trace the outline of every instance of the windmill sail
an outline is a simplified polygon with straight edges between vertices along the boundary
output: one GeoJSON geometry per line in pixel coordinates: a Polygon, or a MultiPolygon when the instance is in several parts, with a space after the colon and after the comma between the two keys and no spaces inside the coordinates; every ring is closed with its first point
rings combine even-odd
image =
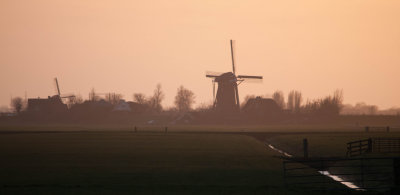
{"type": "Polygon", "coordinates": [[[242,75],[238,75],[237,78],[244,79],[263,79],[263,77],[261,76],[256,76],[242,75]]]}
{"type": "Polygon", "coordinates": [[[232,64],[233,74],[235,75],[236,74],[235,71],[236,71],[235,68],[234,53],[233,48],[233,40],[230,40],[231,52],[232,64]]]}
{"type": "Polygon", "coordinates": [[[55,78],[55,82],[57,91],[57,95],[60,96],[61,96],[61,95],[58,82],[57,78],[55,78]]]}

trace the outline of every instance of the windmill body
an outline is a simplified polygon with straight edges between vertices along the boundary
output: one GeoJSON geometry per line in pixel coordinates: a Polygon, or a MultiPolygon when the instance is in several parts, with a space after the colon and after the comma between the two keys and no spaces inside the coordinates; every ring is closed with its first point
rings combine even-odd
{"type": "Polygon", "coordinates": [[[237,84],[235,75],[231,72],[227,72],[215,78],[215,82],[218,84],[218,88],[215,101],[214,104],[215,108],[217,111],[228,112],[237,112],[239,109],[239,97],[237,96],[238,92],[237,84]]]}
{"type": "Polygon", "coordinates": [[[235,70],[234,58],[233,45],[232,39],[230,42],[231,46],[232,64],[232,72],[228,72],[220,74],[206,74],[206,77],[213,79],[213,88],[214,108],[216,111],[224,113],[234,113],[240,111],[240,103],[239,98],[238,85],[242,82],[248,79],[256,79],[261,80],[263,76],[258,76],[236,75],[235,70]],[[218,85],[216,96],[215,95],[215,83],[219,84],[218,85]]]}

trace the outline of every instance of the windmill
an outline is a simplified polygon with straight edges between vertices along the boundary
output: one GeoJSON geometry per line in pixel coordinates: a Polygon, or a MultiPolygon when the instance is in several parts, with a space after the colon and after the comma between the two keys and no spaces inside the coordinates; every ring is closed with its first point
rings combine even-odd
{"type": "Polygon", "coordinates": [[[61,95],[59,86],[57,78],[53,79],[55,80],[55,82],[57,93],[56,97],[59,98],[61,99],[59,100],[66,99],[71,99],[75,98],[75,95],[61,95]]]}
{"type": "Polygon", "coordinates": [[[240,75],[236,75],[234,56],[233,46],[233,42],[234,41],[230,40],[231,51],[232,65],[232,72],[220,73],[207,73],[206,76],[208,78],[212,78],[213,88],[213,105],[215,110],[228,113],[231,112],[236,112],[240,110],[239,94],[238,89],[238,85],[242,83],[243,81],[251,79],[260,80],[264,77],[260,76],[240,75]],[[218,85],[217,93],[215,95],[215,83],[219,84],[218,85]]]}

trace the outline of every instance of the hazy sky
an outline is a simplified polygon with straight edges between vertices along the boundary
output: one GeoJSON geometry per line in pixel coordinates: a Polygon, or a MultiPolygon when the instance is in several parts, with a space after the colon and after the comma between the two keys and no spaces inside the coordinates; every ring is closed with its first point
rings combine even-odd
{"type": "Polygon", "coordinates": [[[131,0],[0,0],[0,105],[9,105],[11,96],[24,96],[25,90],[29,97],[44,97],[55,94],[53,78],[58,76],[62,93],[75,93],[87,98],[92,86],[99,92],[115,92],[123,94],[125,99],[132,100],[132,93],[139,92],[151,95],[157,83],[161,83],[166,95],[164,106],[172,106],[177,89],[181,84],[195,92],[197,103],[212,101],[212,84],[210,79],[205,78],[205,71],[231,71],[229,39],[235,40],[237,70],[238,74],[263,75],[264,83],[243,83],[238,87],[241,98],[248,94],[265,95],[278,89],[287,94],[291,89],[301,90],[304,97],[312,99],[330,94],[336,89],[343,89],[345,103],[354,103],[362,101],[385,108],[400,106],[400,0],[236,0],[198,0],[135,1],[131,0]]]}

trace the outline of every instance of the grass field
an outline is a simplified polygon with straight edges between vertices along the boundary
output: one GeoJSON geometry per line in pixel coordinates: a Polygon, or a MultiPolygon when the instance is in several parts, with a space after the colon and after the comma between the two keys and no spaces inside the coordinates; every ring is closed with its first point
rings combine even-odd
{"type": "MultiPolygon", "coordinates": [[[[120,126],[111,127],[81,126],[22,126],[18,127],[2,127],[0,131],[0,194],[18,194],[22,193],[53,194],[119,194],[123,193],[164,194],[298,194],[310,192],[285,189],[283,185],[282,170],[282,159],[275,157],[280,154],[265,147],[264,141],[272,141],[286,148],[295,148],[301,146],[301,140],[305,135],[309,139],[310,147],[319,144],[318,150],[309,150],[314,156],[328,152],[334,154],[338,140],[341,143],[361,137],[359,133],[343,133],[346,128],[340,129],[340,133],[332,133],[335,127],[312,127],[307,135],[305,131],[307,127],[296,128],[292,126],[286,127],[231,127],[226,126],[198,127],[177,126],[168,128],[168,133],[161,127],[140,127],[136,133],[132,131],[132,127],[120,126]],[[319,128],[323,133],[316,133],[319,128]]],[[[338,153],[342,154],[342,148],[338,153]]]]}

